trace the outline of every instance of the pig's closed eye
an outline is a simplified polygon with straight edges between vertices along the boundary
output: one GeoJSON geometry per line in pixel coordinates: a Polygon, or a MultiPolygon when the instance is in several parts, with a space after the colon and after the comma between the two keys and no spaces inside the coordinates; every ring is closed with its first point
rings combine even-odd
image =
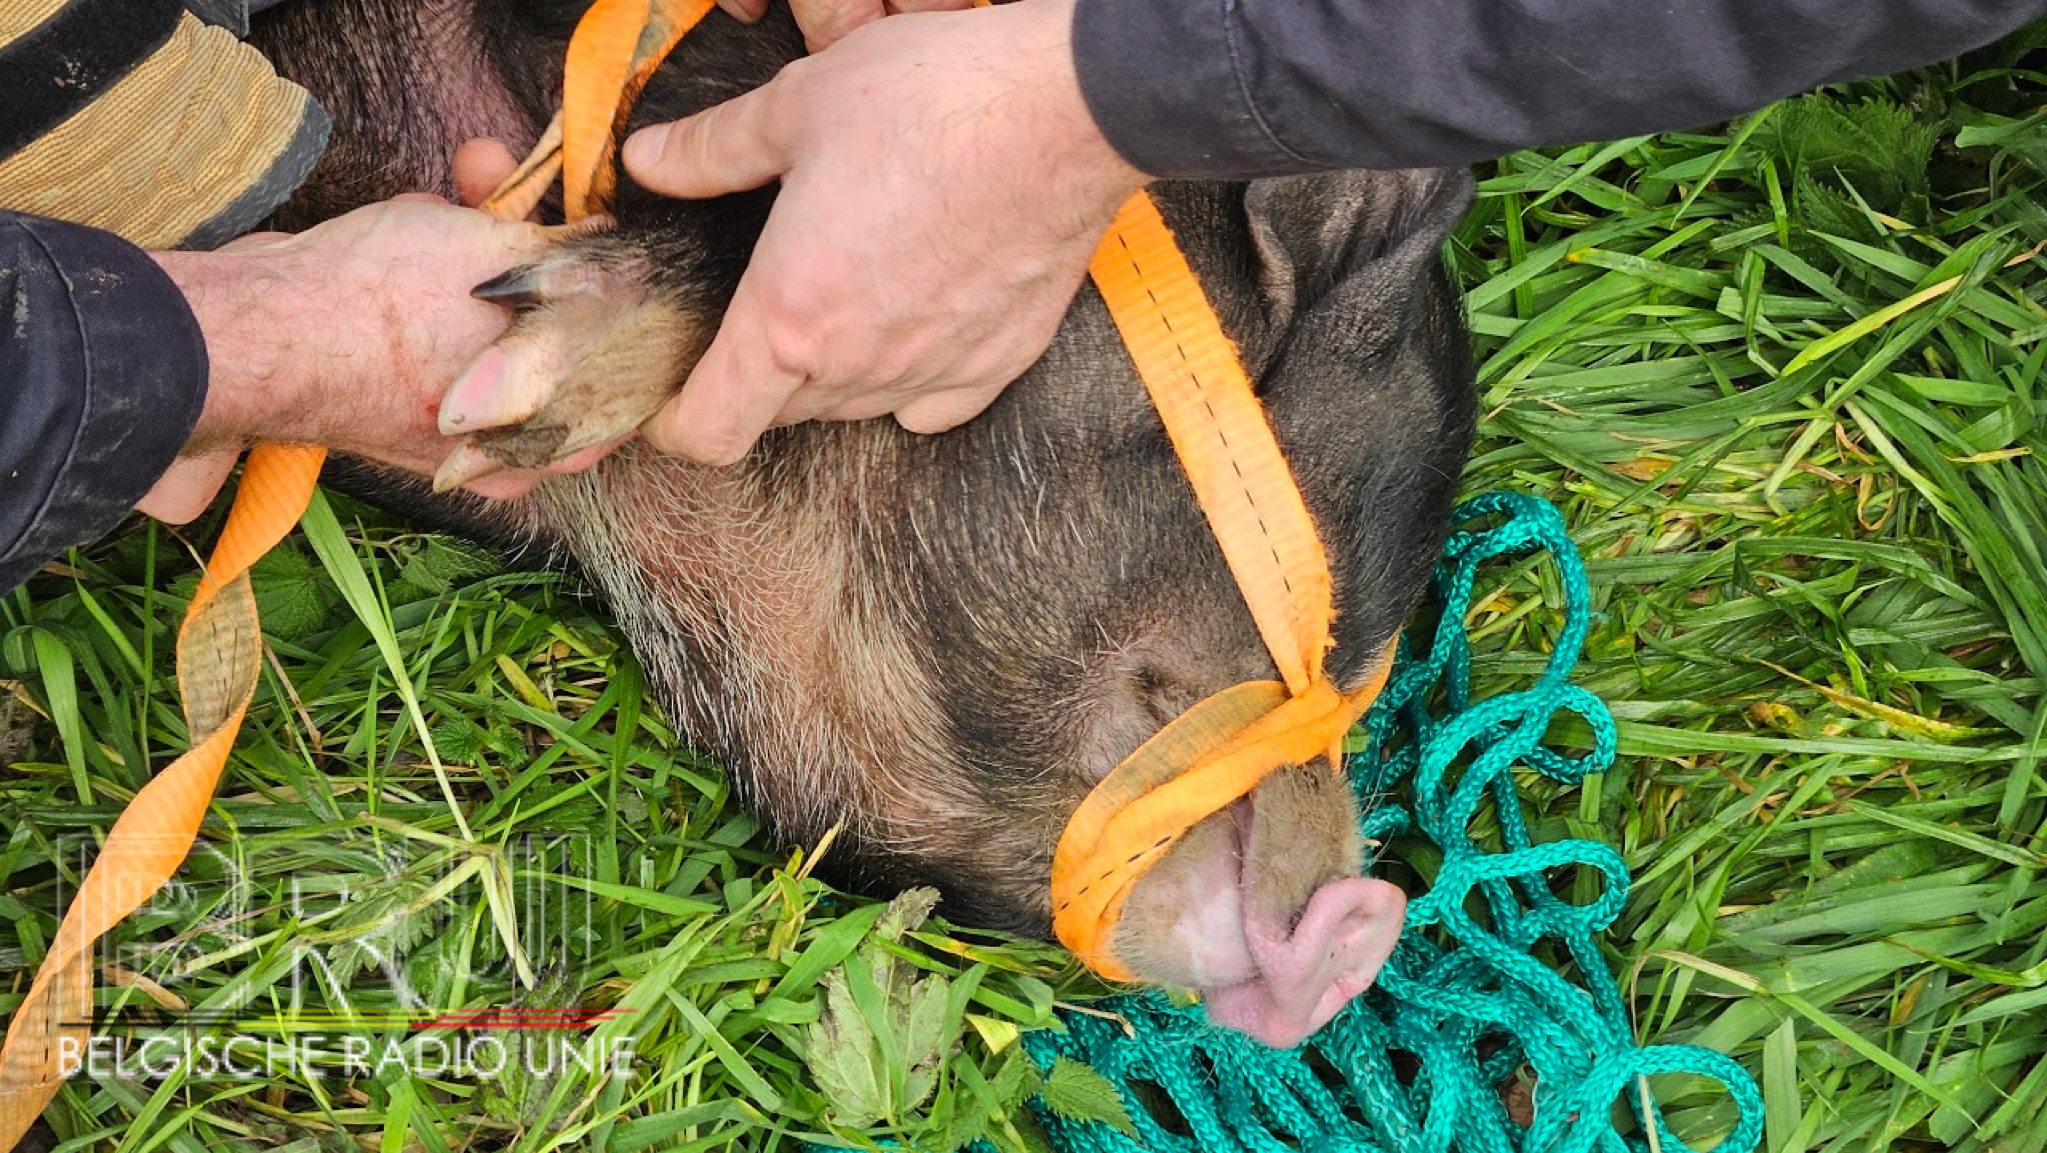
{"type": "Polygon", "coordinates": [[[1147,665],[1131,673],[1129,682],[1131,694],[1154,726],[1161,727],[1173,720],[1199,699],[1199,695],[1185,680],[1158,666],[1147,665]]]}

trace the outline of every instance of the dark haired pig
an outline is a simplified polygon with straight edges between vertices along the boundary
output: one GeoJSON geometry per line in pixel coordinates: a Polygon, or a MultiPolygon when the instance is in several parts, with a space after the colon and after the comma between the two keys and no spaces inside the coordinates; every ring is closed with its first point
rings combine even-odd
{"type": "MultiPolygon", "coordinates": [[[[887,420],[778,429],[738,466],[711,470],[630,445],[586,475],[554,481],[514,507],[446,497],[423,506],[442,520],[566,547],[604,591],[668,707],[695,742],[723,759],[784,837],[808,840],[843,822],[834,855],[844,877],[870,889],[932,883],[961,920],[1033,934],[1048,933],[1050,857],[1068,817],[1093,784],[1162,724],[1214,691],[1275,672],[1098,296],[1084,289],[1048,354],[984,415],[946,436],[916,437],[887,420]]],[[[1331,554],[1339,616],[1331,668],[1340,685],[1356,684],[1414,604],[1438,549],[1474,419],[1466,336],[1438,252],[1468,193],[1461,173],[1323,175],[1234,186],[1162,184],[1155,193],[1253,374],[1331,554]]],[[[1398,905],[1363,882],[1354,801],[1324,766],[1288,769],[1201,826],[1134,891],[1116,939],[1117,953],[1148,979],[1205,990],[1215,1018],[1276,1045],[1298,1042],[1372,979],[1398,905]]],[[[410,188],[450,189],[448,157],[462,139],[489,134],[524,150],[557,105],[561,54],[580,5],[549,0],[297,0],[262,23],[258,41],[334,113],[335,143],[281,224],[292,228],[410,188]]],[[[500,289],[522,305],[522,335],[601,362],[601,386],[678,385],[707,341],[742,268],[772,193],[699,203],[668,202],[626,187],[613,231],[577,237],[500,289]]],[[[713,11],[642,98],[636,121],[677,118],[762,82],[803,47],[785,10],[750,28],[713,11]]]]}

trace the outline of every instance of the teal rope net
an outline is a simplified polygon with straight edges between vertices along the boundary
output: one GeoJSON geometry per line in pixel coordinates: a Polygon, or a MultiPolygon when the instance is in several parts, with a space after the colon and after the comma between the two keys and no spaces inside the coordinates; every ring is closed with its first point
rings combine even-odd
{"type": "Polygon", "coordinates": [[[1584,567],[1555,508],[1537,499],[1494,493],[1460,506],[1433,583],[1442,612],[1431,636],[1405,635],[1388,686],[1364,722],[1370,742],[1347,766],[1366,809],[1361,828],[1368,839],[1424,837],[1442,856],[1430,888],[1411,900],[1404,935],[1375,986],[1297,1051],[1275,1051],[1207,1023],[1198,1007],[1178,1007],[1156,992],[1119,998],[1102,1006],[1127,1022],[1067,1012],[1064,1030],[1026,1034],[1031,1057],[1047,1070],[1061,1056],[1089,1065],[1115,1085],[1136,1127],[1135,1140],[1100,1122],[1078,1123],[1036,1110],[1056,1146],[1071,1153],[1209,1153],[1344,1150],[1395,1153],[1577,1153],[1639,1150],[1688,1151],[1636,1083],[1645,1076],[1685,1072],[1716,1080],[1732,1096],[1739,1118],[1715,1153],[1747,1153],[1759,1144],[1764,1123],[1760,1095],[1746,1071],[1721,1053],[1691,1046],[1636,1046],[1619,988],[1595,941],[1624,906],[1630,877],[1619,855],[1602,844],[1572,840],[1533,844],[1512,775],[1517,766],[1571,786],[1612,764],[1616,741],[1613,719],[1597,698],[1567,682],[1591,623],[1584,567]],[[1464,624],[1481,564],[1546,551],[1566,590],[1565,623],[1542,674],[1529,689],[1472,700],[1471,651],[1464,624]],[[1576,714],[1593,733],[1590,752],[1571,759],[1543,743],[1551,719],[1560,712],[1576,714]],[[1604,885],[1597,899],[1580,906],[1556,897],[1547,873],[1573,867],[1592,870],[1604,885]],[[1525,1066],[1534,1073],[1531,1123],[1516,1123],[1499,1089],[1525,1066]],[[1135,1086],[1169,1101],[1180,1122],[1170,1127],[1153,1114],[1135,1086]],[[1499,849],[1479,844],[1472,832],[1488,799],[1499,849]],[[1570,960],[1570,977],[1535,957],[1544,942],[1570,960]],[[1615,1124],[1617,1102],[1633,1112],[1636,1131],[1625,1136],[1615,1124]]]}

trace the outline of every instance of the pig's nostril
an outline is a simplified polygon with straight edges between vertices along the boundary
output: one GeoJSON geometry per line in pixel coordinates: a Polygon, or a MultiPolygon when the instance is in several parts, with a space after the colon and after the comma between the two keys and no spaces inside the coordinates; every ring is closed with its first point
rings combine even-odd
{"type": "Polygon", "coordinates": [[[1254,979],[1209,995],[1208,1010],[1211,1019],[1277,1047],[1290,1047],[1316,1032],[1373,982],[1392,949],[1400,930],[1405,899],[1397,888],[1383,881],[1353,877],[1329,883],[1317,891],[1290,932],[1280,932],[1274,923],[1258,924],[1255,913],[1245,924],[1246,941],[1259,973],[1254,979]]]}

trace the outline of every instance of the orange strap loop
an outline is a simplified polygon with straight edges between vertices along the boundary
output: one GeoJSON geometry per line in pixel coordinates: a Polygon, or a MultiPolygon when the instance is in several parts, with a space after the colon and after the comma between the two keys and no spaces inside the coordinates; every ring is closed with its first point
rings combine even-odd
{"type": "Polygon", "coordinates": [[[233,508],[180,628],[176,648],[177,674],[192,747],[140,790],[117,821],[72,902],[21,1006],[14,1012],[0,1056],[0,1147],[12,1148],[54,1096],[68,1068],[82,1057],[93,1007],[93,946],[97,939],[154,895],[183,862],[196,835],[257,684],[263,652],[258,618],[248,576],[249,567],[292,529],[310,500],[325,450],[303,445],[264,444],[250,451],[233,508]]]}
{"type": "Polygon", "coordinates": [[[1090,271],[1160,415],[1194,491],[1289,692],[1299,695],[1321,676],[1324,651],[1330,646],[1331,582],[1326,555],[1310,515],[1234,347],[1150,196],[1140,192],[1123,205],[1091,262],[1090,271]]]}
{"type": "Polygon", "coordinates": [[[1111,980],[1135,979],[1113,954],[1112,940],[1120,912],[1139,878],[1194,825],[1248,794],[1272,771],[1322,758],[1339,768],[1343,739],[1377,695],[1390,669],[1390,647],[1366,685],[1346,695],[1326,678],[1322,662],[1332,643],[1332,583],[1324,547],[1237,353],[1150,196],[1140,192],[1123,206],[1094,256],[1090,268],[1283,681],[1240,684],[1200,702],[1153,737],[1097,784],[1070,819],[1055,853],[1051,876],[1055,935],[1088,966],[1111,980]]]}
{"type": "Polygon", "coordinates": [[[571,40],[564,71],[562,152],[565,216],[570,223],[608,209],[616,182],[615,154],[618,137],[641,90],[672,49],[714,7],[714,0],[596,0],[581,19],[571,40]]]}
{"type": "Polygon", "coordinates": [[[579,21],[568,48],[564,68],[562,108],[527,158],[479,207],[504,219],[523,219],[539,203],[558,174],[562,181],[565,220],[571,224],[608,211],[616,186],[615,158],[618,141],[640,92],[677,43],[709,13],[716,0],[595,0],[579,21]]]}

